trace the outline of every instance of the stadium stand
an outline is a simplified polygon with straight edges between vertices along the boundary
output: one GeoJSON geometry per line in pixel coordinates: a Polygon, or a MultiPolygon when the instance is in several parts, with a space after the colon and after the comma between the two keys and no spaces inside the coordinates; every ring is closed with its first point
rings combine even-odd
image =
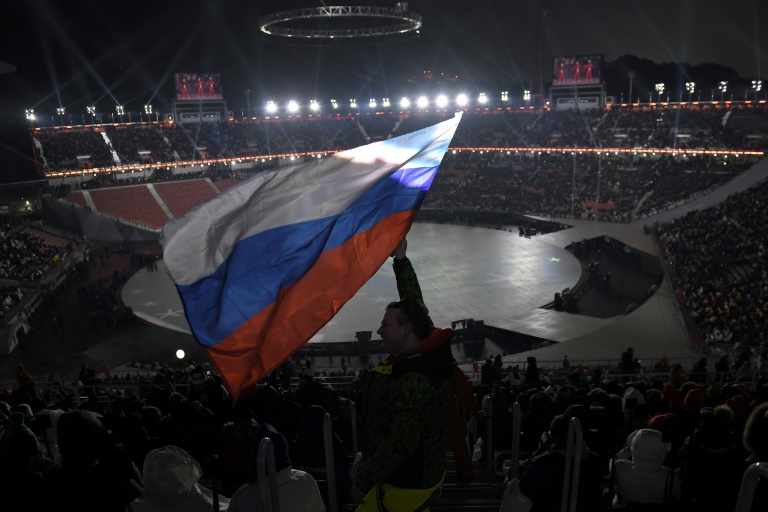
{"type": "Polygon", "coordinates": [[[128,222],[141,225],[153,229],[160,229],[167,221],[169,217],[162,209],[155,198],[145,185],[140,185],[110,189],[97,189],[90,192],[99,213],[128,222]]]}
{"type": "Polygon", "coordinates": [[[196,180],[182,181],[170,183],[160,183],[154,184],[154,187],[173,214],[179,216],[183,214],[194,206],[213,197],[217,194],[209,181],[205,180],[196,180]]]}

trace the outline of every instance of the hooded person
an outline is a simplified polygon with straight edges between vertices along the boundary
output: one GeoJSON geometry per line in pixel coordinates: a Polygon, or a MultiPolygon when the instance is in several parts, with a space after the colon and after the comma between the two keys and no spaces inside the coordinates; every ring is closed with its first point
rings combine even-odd
{"type": "Polygon", "coordinates": [[[311,475],[303,471],[293,469],[289,454],[289,447],[286,438],[271,425],[266,423],[259,426],[255,432],[249,451],[248,474],[248,482],[237,490],[230,500],[228,512],[251,512],[255,510],[261,510],[262,498],[261,490],[258,479],[258,450],[262,439],[267,438],[271,440],[274,450],[277,488],[278,492],[280,510],[293,511],[325,511],[325,507],[317,484],[311,475]]]}
{"type": "MultiPolygon", "coordinates": [[[[679,486],[671,486],[668,490],[668,482],[671,470],[663,465],[670,447],[664,443],[661,432],[653,429],[641,429],[631,433],[627,439],[626,446],[630,450],[622,450],[617,456],[613,470],[617,492],[613,505],[626,504],[660,504],[665,502],[665,493],[668,492],[676,496],[679,492],[679,486]],[[630,458],[624,458],[628,454],[630,458]]],[[[672,480],[674,484],[675,479],[673,474],[672,480]]]]}
{"type": "Polygon", "coordinates": [[[142,494],[142,481],[138,469],[130,460],[121,447],[114,444],[93,412],[82,410],[73,410],[62,414],[57,425],[57,435],[62,462],[50,468],[44,476],[45,484],[48,490],[45,497],[48,501],[47,506],[54,510],[75,510],[85,512],[98,512],[123,511],[128,504],[142,494]]]}
{"type": "MultiPolygon", "coordinates": [[[[152,450],[146,455],[143,465],[143,474],[145,482],[144,492],[142,496],[131,504],[133,512],[211,512],[213,503],[213,494],[208,488],[201,486],[198,482],[202,475],[202,467],[192,456],[182,449],[171,445],[152,450]]],[[[218,496],[219,511],[223,512],[228,509],[229,501],[226,497],[218,496]]]]}
{"type": "Polygon", "coordinates": [[[4,509],[11,510],[34,510],[38,505],[38,500],[44,490],[41,474],[33,470],[33,461],[39,454],[39,446],[35,435],[25,424],[24,413],[15,411],[11,416],[10,423],[0,438],[0,493],[4,509]]]}

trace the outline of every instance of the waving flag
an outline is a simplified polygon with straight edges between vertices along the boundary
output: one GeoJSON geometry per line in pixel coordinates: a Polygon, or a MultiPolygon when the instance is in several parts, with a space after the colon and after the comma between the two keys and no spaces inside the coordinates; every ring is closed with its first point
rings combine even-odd
{"type": "Polygon", "coordinates": [[[181,297],[192,333],[222,374],[235,398],[245,387],[265,377],[322,328],[378,269],[408,232],[461,118],[459,113],[454,118],[410,134],[345,151],[324,159],[262,173],[200,205],[165,225],[161,238],[166,264],[181,297]]]}

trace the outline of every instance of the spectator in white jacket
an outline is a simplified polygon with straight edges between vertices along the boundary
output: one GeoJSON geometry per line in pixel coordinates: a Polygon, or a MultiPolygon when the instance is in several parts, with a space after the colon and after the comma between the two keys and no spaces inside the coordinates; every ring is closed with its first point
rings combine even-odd
{"type": "Polygon", "coordinates": [[[614,505],[627,504],[660,504],[665,502],[665,493],[675,497],[679,495],[679,483],[674,472],[670,481],[668,478],[671,470],[663,465],[668,449],[663,441],[661,432],[650,429],[640,429],[633,432],[628,436],[625,448],[617,454],[615,463],[614,476],[617,493],[614,505]]]}

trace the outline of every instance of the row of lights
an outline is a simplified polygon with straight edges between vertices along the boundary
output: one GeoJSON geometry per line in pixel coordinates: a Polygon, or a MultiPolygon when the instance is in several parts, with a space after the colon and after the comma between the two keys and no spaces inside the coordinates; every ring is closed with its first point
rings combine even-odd
{"type": "MultiPolygon", "coordinates": [[[[430,106],[430,100],[425,96],[420,96],[414,100],[407,97],[402,97],[399,103],[400,108],[410,108],[413,104],[422,109],[430,106]]],[[[390,99],[385,97],[381,99],[380,103],[374,98],[369,99],[368,107],[374,109],[379,107],[388,108],[392,105],[390,99]]],[[[434,105],[439,108],[445,108],[449,106],[450,100],[446,95],[439,95],[434,100],[434,105]]],[[[459,107],[464,107],[468,105],[470,101],[468,96],[462,93],[456,96],[455,100],[455,105],[459,107]]],[[[300,109],[300,104],[295,100],[289,100],[285,106],[286,110],[290,113],[297,113],[300,109]]],[[[265,109],[268,114],[276,114],[279,108],[277,102],[271,100],[267,101],[265,109]]],[[[314,112],[318,112],[321,108],[318,100],[310,100],[309,105],[309,109],[314,112]]],[[[477,99],[477,103],[481,105],[487,104],[489,99],[486,93],[480,93],[477,99]]],[[[509,94],[506,90],[501,93],[501,101],[505,102],[509,101],[509,94]]],[[[350,97],[349,102],[350,108],[358,108],[358,104],[356,99],[350,97]]],[[[339,102],[335,99],[330,99],[331,108],[335,110],[339,108],[339,102]]],[[[523,95],[523,101],[530,101],[531,97],[530,91],[526,90],[523,95]]]]}
{"type": "MultiPolygon", "coordinates": [[[[724,95],[728,88],[728,81],[720,81],[717,88],[721,95],[721,102],[723,99],[724,95]]],[[[696,86],[695,82],[685,82],[685,88],[689,95],[689,102],[696,86]]],[[[762,80],[752,80],[752,88],[756,94],[762,90],[762,80]]],[[[655,89],[659,96],[659,102],[661,102],[661,96],[665,89],[665,83],[655,83],[655,89]]],[[[712,94],[714,100],[714,90],[712,94]]],[[[745,93],[745,99],[746,97],[746,91],[745,93]]]]}
{"type": "MultiPolygon", "coordinates": [[[[36,117],[33,109],[25,109],[25,118],[30,121],[34,121],[36,117]]],[[[91,116],[96,116],[96,106],[86,106],[86,113],[91,116]]],[[[122,117],[125,113],[125,107],[122,105],[116,105],[116,114],[122,117]]],[[[144,113],[150,116],[153,112],[153,108],[151,104],[144,105],[144,113]]],[[[65,116],[65,107],[56,107],[56,114],[59,116],[65,116]]]]}

